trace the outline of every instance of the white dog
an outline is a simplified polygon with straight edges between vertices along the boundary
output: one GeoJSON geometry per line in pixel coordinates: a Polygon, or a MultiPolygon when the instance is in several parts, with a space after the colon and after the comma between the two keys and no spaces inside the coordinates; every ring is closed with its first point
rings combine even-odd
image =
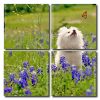
{"type": "MultiPolygon", "coordinates": [[[[84,45],[82,32],[80,31],[75,27],[71,27],[68,29],[67,27],[63,27],[61,28],[60,28],[58,32],[57,47],[59,49],[65,49],[69,50],[73,49],[71,50],[79,49],[83,49],[83,45],[84,45]]],[[[55,64],[58,65],[59,63],[60,57],[64,56],[65,57],[67,62],[72,65],[81,66],[82,64],[82,51],[64,51],[61,50],[57,51],[57,53],[55,57],[55,64]]]]}

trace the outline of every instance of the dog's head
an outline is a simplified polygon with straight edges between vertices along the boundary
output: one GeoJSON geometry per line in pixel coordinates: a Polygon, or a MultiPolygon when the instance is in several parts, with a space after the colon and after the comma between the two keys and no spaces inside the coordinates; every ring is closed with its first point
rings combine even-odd
{"type": "Polygon", "coordinates": [[[83,43],[84,45],[83,41],[83,37],[82,33],[78,28],[74,27],[66,28],[68,27],[63,27],[59,29],[58,34],[58,38],[57,43],[58,49],[82,49],[83,47],[83,43]]]}

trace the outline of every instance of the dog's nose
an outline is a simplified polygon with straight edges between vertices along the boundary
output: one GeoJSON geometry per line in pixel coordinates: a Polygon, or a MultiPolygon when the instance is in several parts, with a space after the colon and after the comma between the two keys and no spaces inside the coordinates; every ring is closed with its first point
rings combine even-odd
{"type": "Polygon", "coordinates": [[[75,31],[74,29],[71,35],[71,36],[74,35],[75,37],[76,33],[76,29],[75,31]]]}
{"type": "Polygon", "coordinates": [[[73,33],[76,34],[76,30],[73,30],[73,33]]]}

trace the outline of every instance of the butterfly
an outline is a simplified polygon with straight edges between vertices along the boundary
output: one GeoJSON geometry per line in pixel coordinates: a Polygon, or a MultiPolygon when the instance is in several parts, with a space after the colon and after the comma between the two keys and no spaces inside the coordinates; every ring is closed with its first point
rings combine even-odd
{"type": "Polygon", "coordinates": [[[85,20],[87,17],[87,11],[85,11],[82,13],[82,16],[85,20]]]}

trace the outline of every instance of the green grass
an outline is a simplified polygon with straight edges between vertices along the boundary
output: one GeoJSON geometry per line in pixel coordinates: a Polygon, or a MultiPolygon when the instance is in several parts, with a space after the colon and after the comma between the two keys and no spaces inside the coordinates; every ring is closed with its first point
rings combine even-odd
{"type": "MultiPolygon", "coordinates": [[[[47,72],[47,64],[49,64],[49,55],[47,51],[40,53],[40,51],[14,51],[12,52],[12,56],[9,55],[9,51],[5,51],[4,54],[4,77],[8,82],[9,80],[9,75],[10,73],[14,73],[16,78],[19,79],[19,72],[23,70],[23,63],[24,61],[28,61],[30,65],[30,66],[34,66],[36,72],[38,68],[41,68],[43,70],[43,74],[39,75],[37,75],[38,79],[38,81],[36,85],[34,86],[32,86],[30,78],[28,81],[28,85],[29,83],[28,87],[25,88],[29,88],[32,93],[31,97],[32,96],[47,96],[49,95],[48,91],[49,91],[48,83],[49,85],[48,81],[49,83],[49,78],[48,78],[49,76],[47,72]]],[[[26,89],[20,89],[19,91],[17,84],[12,83],[14,84],[12,84],[13,89],[12,93],[8,93],[4,95],[7,96],[25,96],[24,91],[26,89]]],[[[29,67],[28,66],[27,71],[29,71],[29,67]]],[[[10,84],[7,85],[10,86],[11,86],[11,82],[10,84]]]]}
{"type": "MultiPolygon", "coordinates": [[[[94,68],[91,70],[93,70],[93,74],[92,75],[88,77],[83,80],[80,80],[76,85],[73,79],[72,81],[72,79],[70,67],[67,72],[64,73],[62,70],[55,71],[57,72],[52,71],[52,95],[55,96],[78,96],[78,97],[82,96],[86,96],[86,90],[90,88],[91,84],[92,85],[94,89],[93,88],[93,92],[92,96],[96,96],[97,92],[96,94],[96,86],[97,88],[96,83],[96,76],[94,74],[94,70],[96,67],[95,65],[94,68]]],[[[94,57],[96,57],[96,52],[88,52],[89,57],[92,59],[94,57]]],[[[54,63],[54,58],[55,54],[54,55],[52,58],[52,63],[54,63]]],[[[57,52],[53,52],[55,53],[57,52]]],[[[84,70],[84,67],[83,68],[84,70]]]]}
{"type": "Polygon", "coordinates": [[[5,16],[5,33],[4,37],[5,37],[4,41],[5,43],[4,47],[7,49],[49,49],[49,43],[48,45],[49,39],[49,12],[39,12],[41,13],[37,12],[39,13],[28,13],[24,14],[18,13],[12,13],[7,16],[5,16]],[[39,42],[42,40],[43,40],[43,43],[39,42]]]}
{"type": "MultiPolygon", "coordinates": [[[[90,43],[91,43],[91,37],[90,33],[94,33],[92,34],[96,35],[96,5],[75,5],[69,8],[65,8],[60,10],[60,9],[56,11],[52,11],[52,31],[53,35],[52,42],[52,48],[56,49],[57,48],[56,44],[57,36],[57,31],[58,31],[60,27],[65,26],[69,27],[74,26],[79,28],[79,30],[81,30],[86,40],[90,43]],[[87,11],[87,17],[85,20],[82,16],[82,15],[84,11],[87,11]]],[[[89,49],[96,49],[96,43],[93,43],[89,45],[88,48],[89,49]]],[[[52,5],[52,7],[58,6],[56,5],[52,5]]]]}

